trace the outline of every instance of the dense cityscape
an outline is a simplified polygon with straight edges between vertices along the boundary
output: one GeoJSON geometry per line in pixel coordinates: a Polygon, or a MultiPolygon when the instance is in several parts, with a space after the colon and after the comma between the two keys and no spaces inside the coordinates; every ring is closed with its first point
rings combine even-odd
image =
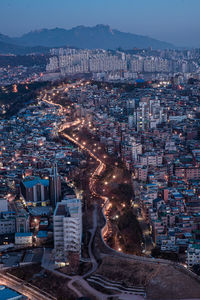
{"type": "MultiPolygon", "coordinates": [[[[33,300],[181,300],[200,299],[200,62],[200,47],[194,47],[185,31],[185,40],[178,35],[178,28],[172,27],[178,44],[146,36],[117,30],[107,25],[98,24],[92,27],[80,25],[69,29],[58,28],[34,30],[22,35],[12,36],[12,30],[0,20],[8,29],[8,35],[0,33],[0,300],[28,299],[33,300]],[[182,46],[188,40],[188,46],[182,46]]],[[[0,4],[5,11],[18,6],[14,4],[0,4]]],[[[44,7],[50,14],[54,0],[49,0],[49,7],[44,7]]],[[[183,1],[179,10],[188,5],[183,1]]],[[[25,31],[28,20],[21,27],[25,31]]],[[[152,36],[156,37],[156,32],[152,28],[152,36]]],[[[22,8],[28,13],[29,6],[22,8]]],[[[194,32],[191,28],[191,41],[194,32]]],[[[90,7],[86,1],[85,8],[90,7]]],[[[74,5],[70,1],[69,8],[74,5]]],[[[91,17],[88,9],[87,16],[91,17]]]]}

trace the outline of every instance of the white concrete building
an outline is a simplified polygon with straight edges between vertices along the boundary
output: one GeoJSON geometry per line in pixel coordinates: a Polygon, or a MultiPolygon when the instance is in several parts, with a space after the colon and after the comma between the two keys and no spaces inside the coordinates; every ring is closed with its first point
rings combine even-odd
{"type": "Polygon", "coordinates": [[[67,262],[67,253],[70,252],[81,253],[82,224],[82,217],[81,200],[74,198],[71,199],[65,199],[61,202],[57,203],[53,218],[54,236],[54,247],[56,254],[56,261],[63,262],[67,262]]]}
{"type": "Polygon", "coordinates": [[[147,165],[158,166],[162,164],[163,157],[161,153],[146,152],[145,154],[140,155],[140,162],[142,166],[145,165],[147,165]]]}
{"type": "Polygon", "coordinates": [[[15,217],[1,217],[0,220],[0,234],[6,234],[15,233],[16,229],[16,224],[15,217]]]}
{"type": "Polygon", "coordinates": [[[141,155],[142,153],[142,144],[137,142],[136,142],[135,138],[133,138],[131,139],[132,147],[132,159],[133,161],[137,161],[138,159],[138,155],[141,155]]]}

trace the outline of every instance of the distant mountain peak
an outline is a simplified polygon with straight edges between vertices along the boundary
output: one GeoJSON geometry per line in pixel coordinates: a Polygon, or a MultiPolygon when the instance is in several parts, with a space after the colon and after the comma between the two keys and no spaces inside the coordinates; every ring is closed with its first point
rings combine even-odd
{"type": "Polygon", "coordinates": [[[96,28],[100,30],[110,32],[112,35],[113,33],[113,29],[108,25],[101,24],[97,24],[94,28],[96,28]]]}
{"type": "Polygon", "coordinates": [[[98,24],[95,26],[90,28],[98,28],[108,30],[110,30],[110,26],[108,25],[102,24],[98,24]]]}

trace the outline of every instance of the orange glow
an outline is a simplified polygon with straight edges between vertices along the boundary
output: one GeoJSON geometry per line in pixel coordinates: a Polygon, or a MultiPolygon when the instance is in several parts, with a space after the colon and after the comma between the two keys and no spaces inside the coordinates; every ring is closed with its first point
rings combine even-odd
{"type": "Polygon", "coordinates": [[[13,92],[16,93],[18,92],[17,85],[15,83],[13,86],[13,92]]]}

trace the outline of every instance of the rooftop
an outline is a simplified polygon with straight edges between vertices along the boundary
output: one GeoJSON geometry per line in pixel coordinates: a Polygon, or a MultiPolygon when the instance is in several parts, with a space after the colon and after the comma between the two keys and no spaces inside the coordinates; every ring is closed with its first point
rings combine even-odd
{"type": "Polygon", "coordinates": [[[15,233],[15,236],[18,237],[26,237],[34,235],[31,233],[33,232],[25,232],[21,233],[15,233]]]}
{"type": "Polygon", "coordinates": [[[22,297],[22,295],[11,289],[6,287],[6,286],[1,285],[0,288],[0,299],[3,300],[9,300],[14,299],[12,300],[16,299],[15,300],[23,298],[22,297]]]}
{"type": "Polygon", "coordinates": [[[46,231],[39,231],[37,235],[37,238],[46,238],[47,236],[48,235],[46,231]]]}
{"type": "Polygon", "coordinates": [[[27,188],[31,188],[37,184],[40,184],[44,186],[49,186],[49,180],[43,179],[42,179],[39,177],[27,177],[29,178],[25,178],[23,181],[24,186],[27,188]]]}
{"type": "Polygon", "coordinates": [[[66,205],[67,204],[64,204],[58,203],[55,211],[55,216],[61,216],[68,217],[70,216],[69,211],[66,205]]]}

